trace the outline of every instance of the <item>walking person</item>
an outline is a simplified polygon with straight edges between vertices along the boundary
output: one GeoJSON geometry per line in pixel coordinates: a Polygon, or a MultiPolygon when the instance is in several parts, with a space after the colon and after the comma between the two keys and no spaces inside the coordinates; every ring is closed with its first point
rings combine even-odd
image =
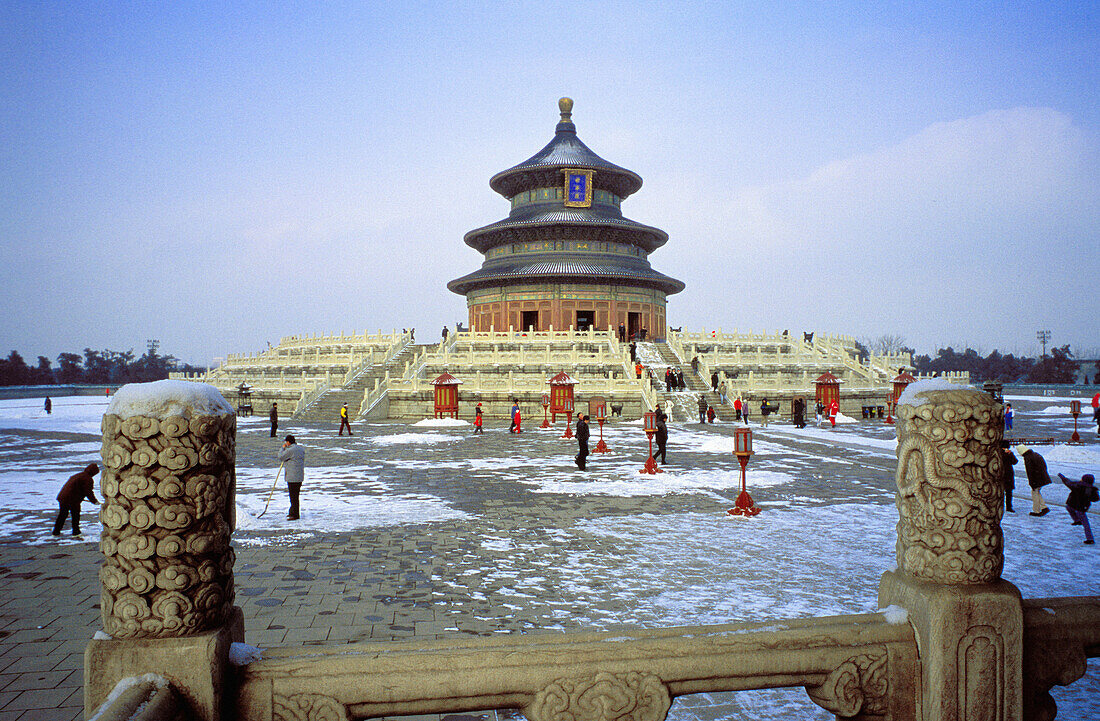
{"type": "Polygon", "coordinates": [[[719,377],[717,371],[714,371],[711,376],[711,382],[712,392],[717,392],[718,387],[719,383],[719,377]]]}
{"type": "Polygon", "coordinates": [[[286,435],[282,449],[278,454],[277,459],[284,465],[286,481],[288,485],[289,501],[288,520],[298,520],[300,513],[299,503],[301,486],[304,480],[304,463],[305,453],[303,448],[297,444],[294,435],[286,435]]]}
{"type": "Polygon", "coordinates": [[[518,401],[518,399],[513,399],[513,405],[511,411],[511,416],[512,422],[509,431],[512,433],[521,433],[521,413],[518,401]]]}
{"type": "Polygon", "coordinates": [[[716,414],[713,408],[708,405],[707,411],[706,412],[707,422],[713,424],[716,414]]]}
{"type": "Polygon", "coordinates": [[[80,536],[81,532],[79,526],[81,502],[85,499],[98,505],[99,501],[94,494],[94,477],[99,471],[98,464],[90,463],[83,470],[69,478],[58,493],[59,512],[51,534],[59,537],[67,516],[71,516],[73,536],[80,536]]]}
{"type": "Polygon", "coordinates": [[[278,426],[278,417],[277,402],[273,402],[269,411],[270,429],[270,437],[275,438],[278,426]]]}
{"type": "Polygon", "coordinates": [[[819,399],[815,404],[815,425],[819,428],[821,424],[824,407],[823,403],[819,399]]]}
{"type": "Polygon", "coordinates": [[[1005,512],[1014,512],[1012,505],[1012,495],[1015,485],[1014,467],[1017,465],[1018,461],[1012,450],[1008,441],[1002,441],[1002,483],[1004,491],[1005,503],[1005,512]]]}
{"type": "Polygon", "coordinates": [[[1041,494],[1041,488],[1052,483],[1050,478],[1045,460],[1041,455],[1024,445],[1017,445],[1016,451],[1024,463],[1026,473],[1031,491],[1033,509],[1029,516],[1044,516],[1050,511],[1041,494]]]}
{"type": "Polygon", "coordinates": [[[619,342],[625,342],[626,338],[626,331],[625,326],[621,321],[618,327],[618,331],[617,336],[619,342]]]}
{"type": "Polygon", "coordinates": [[[701,393],[698,402],[699,420],[701,424],[706,424],[706,415],[708,407],[708,404],[704,396],[701,393]]]}
{"type": "Polygon", "coordinates": [[[1080,481],[1071,481],[1059,472],[1058,477],[1071,490],[1066,502],[1066,508],[1072,519],[1072,525],[1082,525],[1085,536],[1084,544],[1092,545],[1094,540],[1087,512],[1092,502],[1100,502],[1100,493],[1094,485],[1094,476],[1090,474],[1084,474],[1080,481]]]}
{"type": "Polygon", "coordinates": [[[735,412],[735,420],[740,422],[742,418],[742,412],[743,404],[742,400],[740,396],[735,399],[733,404],[735,412]]]}
{"type": "Polygon", "coordinates": [[[839,413],[839,403],[837,399],[834,399],[829,406],[829,418],[831,425],[831,427],[835,429],[836,424],[836,420],[839,413]]]}
{"type": "Polygon", "coordinates": [[[46,414],[49,415],[52,413],[52,402],[49,396],[46,396],[44,402],[44,409],[46,414]]]}
{"type": "Polygon", "coordinates": [[[349,437],[353,435],[350,425],[349,418],[348,405],[345,401],[340,410],[340,427],[338,435],[342,436],[345,428],[347,429],[349,437]]]}
{"type": "Polygon", "coordinates": [[[479,401],[475,407],[474,430],[474,434],[483,434],[483,413],[481,404],[479,401]]]}
{"type": "Polygon", "coordinates": [[[1014,414],[1011,403],[1006,403],[1004,413],[1004,425],[1005,431],[1011,431],[1013,427],[1014,414]]]}
{"type": "Polygon", "coordinates": [[[668,431],[665,417],[663,413],[657,416],[656,423],[655,439],[657,446],[657,451],[654,455],[655,460],[659,457],[662,465],[667,464],[666,450],[668,435],[668,431]]]}
{"type": "Polygon", "coordinates": [[[636,344],[633,340],[629,345],[629,349],[630,359],[631,363],[635,363],[637,360],[636,349],[636,344]]]}
{"type": "Polygon", "coordinates": [[[771,412],[771,408],[766,397],[762,400],[760,408],[762,420],[761,421],[761,426],[767,429],[769,417],[771,412]]]}
{"type": "Polygon", "coordinates": [[[588,442],[590,435],[587,415],[579,414],[576,422],[575,433],[579,448],[577,456],[575,458],[575,463],[581,471],[586,470],[586,460],[589,454],[588,442]]]}

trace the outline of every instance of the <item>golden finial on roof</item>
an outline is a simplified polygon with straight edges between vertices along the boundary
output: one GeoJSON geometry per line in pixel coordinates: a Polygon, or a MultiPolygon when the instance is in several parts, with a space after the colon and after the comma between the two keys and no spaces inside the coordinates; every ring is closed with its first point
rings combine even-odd
{"type": "Polygon", "coordinates": [[[562,122],[571,122],[571,113],[573,106],[573,99],[566,97],[562,97],[558,103],[562,122]]]}

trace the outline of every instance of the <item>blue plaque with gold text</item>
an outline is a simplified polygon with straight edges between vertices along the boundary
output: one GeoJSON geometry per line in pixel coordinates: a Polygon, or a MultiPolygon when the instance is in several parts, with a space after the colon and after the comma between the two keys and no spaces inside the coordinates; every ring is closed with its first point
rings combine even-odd
{"type": "Polygon", "coordinates": [[[595,170],[566,169],[562,171],[565,176],[564,203],[565,207],[591,207],[593,194],[592,180],[595,170]]]}

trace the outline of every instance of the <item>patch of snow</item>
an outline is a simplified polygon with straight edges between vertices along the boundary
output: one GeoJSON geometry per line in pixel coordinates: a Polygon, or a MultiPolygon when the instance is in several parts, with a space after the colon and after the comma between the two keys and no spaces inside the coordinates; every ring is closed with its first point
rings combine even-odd
{"type": "Polygon", "coordinates": [[[908,614],[905,608],[893,604],[877,611],[882,613],[887,623],[893,625],[897,625],[906,623],[908,614]]]}
{"type": "Polygon", "coordinates": [[[367,438],[367,442],[373,445],[380,446],[404,444],[428,444],[452,442],[459,440],[464,436],[437,434],[439,433],[398,433],[400,434],[374,436],[367,438]]]}
{"type": "Polygon", "coordinates": [[[470,426],[469,422],[460,419],[450,418],[426,418],[411,424],[417,427],[457,427],[470,426]]]}
{"type": "Polygon", "coordinates": [[[946,378],[939,377],[917,381],[909,384],[897,401],[898,406],[904,405],[917,406],[924,405],[928,400],[917,396],[922,393],[932,391],[968,389],[970,387],[949,382],[946,378]]]}
{"type": "Polygon", "coordinates": [[[97,630],[93,635],[93,640],[112,640],[113,638],[112,636],[101,630],[97,630]]]}
{"type": "Polygon", "coordinates": [[[140,676],[125,677],[120,680],[93,714],[87,721],[98,721],[127,690],[142,684],[151,684],[158,690],[169,686],[169,681],[165,678],[156,674],[150,673],[140,676]]]}
{"type": "Polygon", "coordinates": [[[263,649],[245,643],[235,642],[230,644],[229,655],[229,662],[235,666],[244,666],[256,661],[262,660],[263,649]]]}
{"type": "Polygon", "coordinates": [[[132,383],[122,386],[111,399],[106,412],[124,417],[143,416],[162,420],[171,416],[181,416],[188,419],[194,416],[223,415],[234,414],[233,408],[213,386],[203,383],[175,380],[161,380],[145,383],[132,383]]]}

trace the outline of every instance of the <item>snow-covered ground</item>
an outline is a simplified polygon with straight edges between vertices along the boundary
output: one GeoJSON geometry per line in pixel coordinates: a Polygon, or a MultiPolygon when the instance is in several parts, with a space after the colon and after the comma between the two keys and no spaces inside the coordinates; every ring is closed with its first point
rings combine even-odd
{"type": "MultiPolygon", "coordinates": [[[[893,505],[892,471],[897,443],[893,427],[869,420],[836,428],[753,424],[755,453],[748,469],[748,487],[765,512],[751,520],[725,515],[741,484],[728,425],[671,424],[667,472],[653,476],[639,474],[647,442],[637,423],[619,422],[602,429],[611,453],[590,456],[590,471],[580,474],[573,465],[574,443],[560,439],[562,426],[512,436],[497,426],[476,437],[467,422],[356,424],[356,436],[335,440],[335,429],[313,425],[292,430],[308,450],[302,520],[286,521],[283,480],[271,494],[278,464],[264,456],[237,460],[237,545],[280,546],[299,544],[327,531],[453,523],[480,528],[480,510],[430,478],[511,488],[508,493],[591,502],[644,504],[652,498],[655,510],[623,514],[609,512],[576,519],[533,537],[483,529],[481,579],[507,607],[526,608],[547,588],[554,589],[553,613],[570,627],[610,628],[627,624],[650,627],[873,611],[880,573],[894,566],[896,510],[893,505]],[[658,500],[695,500],[686,510],[656,511],[658,500]]],[[[73,397],[56,399],[51,417],[33,400],[0,400],[0,486],[5,489],[0,535],[27,543],[95,543],[101,530],[92,506],[85,504],[84,540],[49,537],[57,490],[68,476],[99,458],[98,427],[108,399],[73,397]]],[[[1043,519],[1030,517],[1026,479],[1018,466],[1016,512],[1003,518],[1006,558],[1004,577],[1019,586],[1025,597],[1100,594],[1100,546],[1086,546],[1061,507],[1066,493],[1058,484],[1044,491],[1052,513],[1043,519]]],[[[727,718],[832,718],[794,689],[731,694],[727,718]]],[[[1067,439],[1073,426],[1063,399],[1015,398],[1016,434],[1067,439]]],[[[1078,423],[1085,445],[1037,446],[1054,474],[1100,473],[1100,442],[1085,417],[1078,423]]],[[[1056,691],[1062,718],[1100,718],[1100,666],[1094,661],[1085,680],[1056,691]]],[[[267,434],[266,418],[239,419],[238,435],[256,447],[267,434]]],[[[452,593],[470,593],[461,576],[434,579],[452,593]]],[[[695,719],[686,700],[674,706],[673,718],[695,719]]],[[[592,424],[592,447],[600,436],[592,424]]]]}

